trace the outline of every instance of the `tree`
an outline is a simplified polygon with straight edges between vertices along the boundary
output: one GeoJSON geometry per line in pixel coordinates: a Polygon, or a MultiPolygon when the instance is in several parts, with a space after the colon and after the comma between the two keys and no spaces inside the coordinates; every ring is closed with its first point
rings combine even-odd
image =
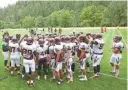
{"type": "Polygon", "coordinates": [[[103,11],[104,11],[104,6],[101,5],[95,6],[95,5],[88,6],[87,8],[85,8],[82,11],[80,15],[80,18],[81,18],[81,24],[84,24],[80,26],[92,26],[93,27],[93,26],[100,26],[102,18],[103,19],[103,11]],[[88,24],[86,24],[87,22],[88,24]],[[84,25],[85,24],[85,25],[84,25]]]}
{"type": "Polygon", "coordinates": [[[3,29],[4,29],[4,22],[2,21],[0,21],[0,30],[3,29]]]}
{"type": "Polygon", "coordinates": [[[120,1],[114,2],[115,1],[111,2],[105,10],[104,14],[103,15],[104,19],[102,21],[102,25],[113,26],[127,26],[127,2],[125,1],[120,1]]]}
{"type": "Polygon", "coordinates": [[[38,16],[35,20],[35,26],[38,27],[43,27],[44,25],[44,18],[42,16],[38,16]]]}
{"type": "Polygon", "coordinates": [[[27,28],[31,28],[35,26],[35,21],[34,23],[35,19],[35,18],[30,16],[26,16],[22,21],[22,23],[23,27],[27,28]]]}

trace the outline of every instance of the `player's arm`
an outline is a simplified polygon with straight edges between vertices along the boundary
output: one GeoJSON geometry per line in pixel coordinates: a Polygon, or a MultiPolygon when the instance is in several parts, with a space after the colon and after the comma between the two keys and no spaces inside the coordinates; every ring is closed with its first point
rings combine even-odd
{"type": "Polygon", "coordinates": [[[86,53],[84,48],[81,49],[80,59],[84,57],[85,53],[86,53]]]}
{"type": "Polygon", "coordinates": [[[17,43],[20,45],[24,38],[28,36],[27,35],[23,35],[25,36],[17,43]]]}
{"type": "Polygon", "coordinates": [[[113,47],[113,52],[116,53],[118,53],[120,51],[119,48],[115,47],[114,49],[113,47]]]}
{"type": "Polygon", "coordinates": [[[38,60],[38,53],[35,49],[33,53],[35,62],[38,60]]]}
{"type": "Polygon", "coordinates": [[[61,52],[59,49],[56,53],[56,61],[59,61],[60,60],[61,52]]]}
{"type": "Polygon", "coordinates": [[[71,55],[71,51],[70,48],[67,52],[67,61],[66,59],[67,65],[69,65],[69,60],[71,55]]]}

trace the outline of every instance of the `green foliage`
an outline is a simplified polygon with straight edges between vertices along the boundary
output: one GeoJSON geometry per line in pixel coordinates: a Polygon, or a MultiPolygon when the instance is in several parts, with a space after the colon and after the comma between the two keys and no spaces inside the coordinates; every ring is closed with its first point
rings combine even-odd
{"type": "Polygon", "coordinates": [[[115,1],[111,2],[108,6],[108,9],[107,7],[104,13],[104,17],[103,15],[104,19],[102,21],[103,26],[104,25],[111,26],[127,26],[127,3],[125,1],[119,2],[120,1],[114,2],[115,1]]]}
{"type": "Polygon", "coordinates": [[[5,21],[5,28],[10,28],[35,27],[33,26],[40,27],[66,27],[93,26],[99,26],[103,25],[110,26],[126,26],[127,16],[127,2],[125,1],[60,1],[62,2],[58,1],[33,1],[29,2],[25,1],[18,1],[17,3],[13,5],[9,5],[8,7],[4,8],[0,8],[0,21],[1,19],[4,23],[5,21]],[[28,17],[30,18],[25,18],[28,17]]]}
{"type": "Polygon", "coordinates": [[[22,21],[22,24],[24,28],[31,28],[35,26],[35,18],[30,16],[26,16],[22,21]]]}
{"type": "Polygon", "coordinates": [[[38,27],[43,27],[44,25],[44,18],[42,16],[38,16],[35,20],[35,26],[38,27]]]}
{"type": "Polygon", "coordinates": [[[4,29],[4,22],[2,21],[0,21],[0,29],[4,29]]]}
{"type": "Polygon", "coordinates": [[[92,5],[91,6],[87,6],[89,7],[83,9],[80,15],[81,21],[81,26],[100,26],[101,21],[103,18],[103,16],[104,6],[98,5],[99,6],[92,5]]]}

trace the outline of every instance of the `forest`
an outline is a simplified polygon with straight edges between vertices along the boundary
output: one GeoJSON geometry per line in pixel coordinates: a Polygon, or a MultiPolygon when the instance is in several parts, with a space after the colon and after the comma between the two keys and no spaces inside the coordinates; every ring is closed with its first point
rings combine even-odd
{"type": "Polygon", "coordinates": [[[19,1],[15,3],[17,4],[9,5],[4,8],[0,8],[0,29],[9,28],[24,28],[43,27],[92,27],[107,26],[111,27],[116,26],[127,26],[127,1],[19,1]]]}

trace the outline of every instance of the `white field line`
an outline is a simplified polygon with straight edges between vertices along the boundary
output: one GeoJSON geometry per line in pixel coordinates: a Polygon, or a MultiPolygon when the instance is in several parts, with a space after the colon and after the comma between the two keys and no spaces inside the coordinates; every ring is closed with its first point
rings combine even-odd
{"type": "MultiPolygon", "coordinates": [[[[114,79],[114,76],[109,74],[104,73],[100,73],[100,75],[108,76],[109,77],[113,77],[114,79]]],[[[116,77],[118,78],[116,79],[124,80],[128,80],[127,78],[116,77]]],[[[94,71],[89,71],[92,72],[94,71]]]]}
{"type": "Polygon", "coordinates": [[[122,39],[127,49],[128,49],[127,47],[128,47],[123,37],[123,36],[119,30],[118,31],[122,37],[122,39]]]}

